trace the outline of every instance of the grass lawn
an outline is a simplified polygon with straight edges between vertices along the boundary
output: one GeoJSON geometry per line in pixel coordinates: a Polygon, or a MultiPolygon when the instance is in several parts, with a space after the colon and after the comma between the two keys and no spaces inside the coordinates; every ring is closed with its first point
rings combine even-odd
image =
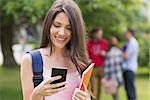
{"type": "Polygon", "coordinates": [[[19,69],[12,69],[0,68],[0,100],[24,100],[22,99],[21,86],[19,69]]]}
{"type": "MultiPolygon", "coordinates": [[[[20,80],[20,76],[19,69],[8,69],[0,67],[0,100],[22,100],[22,96],[20,80]]],[[[150,81],[148,73],[146,75],[142,73],[142,74],[143,75],[139,74],[136,76],[136,80],[137,96],[138,100],[150,100],[150,81]]],[[[119,90],[119,96],[120,100],[127,100],[126,97],[126,95],[123,87],[122,86],[119,90]]],[[[102,94],[102,100],[112,100],[111,96],[107,95],[103,93],[102,94]]]]}
{"type": "MultiPolygon", "coordinates": [[[[144,75],[145,76],[141,76],[137,75],[136,78],[136,83],[137,97],[138,100],[150,100],[150,82],[149,77],[144,75]]],[[[118,91],[119,95],[119,100],[127,100],[126,95],[126,93],[123,86],[119,89],[119,93],[118,91]]],[[[102,100],[112,100],[112,97],[110,95],[106,95],[103,91],[102,96],[102,100]]]]}

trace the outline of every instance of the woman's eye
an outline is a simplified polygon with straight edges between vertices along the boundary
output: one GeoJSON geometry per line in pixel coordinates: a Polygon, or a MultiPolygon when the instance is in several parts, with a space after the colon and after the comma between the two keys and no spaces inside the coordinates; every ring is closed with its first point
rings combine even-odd
{"type": "Polygon", "coordinates": [[[71,27],[65,27],[69,30],[71,30],[71,27]]]}
{"type": "Polygon", "coordinates": [[[61,26],[54,23],[52,24],[56,27],[60,27],[61,26]]]}
{"type": "Polygon", "coordinates": [[[71,28],[66,28],[69,30],[71,30],[71,28]]]}

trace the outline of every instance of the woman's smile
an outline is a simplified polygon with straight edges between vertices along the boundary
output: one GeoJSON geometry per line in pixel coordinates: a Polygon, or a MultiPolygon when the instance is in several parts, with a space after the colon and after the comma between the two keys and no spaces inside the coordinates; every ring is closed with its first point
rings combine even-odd
{"type": "Polygon", "coordinates": [[[57,41],[63,42],[67,40],[67,38],[61,37],[56,37],[58,36],[55,37],[57,41]]]}

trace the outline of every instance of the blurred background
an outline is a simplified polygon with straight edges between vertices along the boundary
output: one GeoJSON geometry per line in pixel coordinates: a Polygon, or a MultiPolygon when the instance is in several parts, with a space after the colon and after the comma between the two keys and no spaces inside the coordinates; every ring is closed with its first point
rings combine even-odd
{"type": "MultiPolygon", "coordinates": [[[[20,81],[19,70],[21,61],[21,57],[28,51],[38,48],[42,31],[42,27],[43,21],[48,9],[50,8],[52,3],[55,0],[1,0],[0,3],[0,100],[22,100],[21,84],[20,81]]],[[[104,38],[108,39],[112,34],[116,34],[120,37],[121,41],[120,48],[125,43],[124,33],[127,29],[129,27],[135,30],[135,36],[139,43],[140,50],[138,62],[139,62],[139,68],[136,74],[136,78],[137,96],[138,100],[150,100],[150,55],[149,57],[150,51],[150,10],[150,0],[75,0],[79,6],[81,8],[86,27],[87,35],[87,40],[89,35],[88,32],[94,27],[102,27],[104,34],[104,38]]],[[[119,91],[120,100],[126,100],[126,95],[123,86],[119,91]]],[[[111,96],[102,93],[102,100],[112,100],[111,96]]]]}

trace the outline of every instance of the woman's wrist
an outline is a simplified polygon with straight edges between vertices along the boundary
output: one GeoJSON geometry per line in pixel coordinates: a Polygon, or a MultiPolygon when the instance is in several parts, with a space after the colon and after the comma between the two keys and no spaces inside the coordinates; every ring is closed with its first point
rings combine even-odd
{"type": "Polygon", "coordinates": [[[30,98],[30,100],[41,100],[41,99],[43,96],[39,94],[36,90],[37,89],[34,89],[30,98]]]}

